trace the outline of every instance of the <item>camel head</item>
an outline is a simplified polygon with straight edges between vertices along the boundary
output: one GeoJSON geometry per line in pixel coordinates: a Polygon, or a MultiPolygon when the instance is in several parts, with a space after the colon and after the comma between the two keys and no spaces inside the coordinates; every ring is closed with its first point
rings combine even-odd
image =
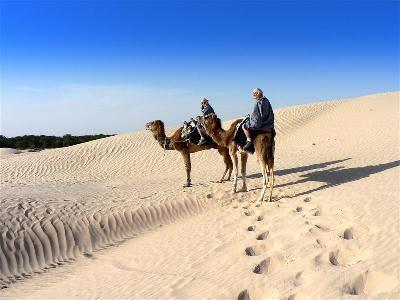
{"type": "Polygon", "coordinates": [[[164,123],[160,120],[149,121],[145,126],[146,130],[150,130],[156,138],[157,137],[165,137],[165,132],[164,123]]]}
{"type": "Polygon", "coordinates": [[[214,131],[222,129],[221,120],[214,114],[210,114],[206,116],[205,116],[203,120],[203,123],[208,132],[212,132],[216,132],[214,131]]]}

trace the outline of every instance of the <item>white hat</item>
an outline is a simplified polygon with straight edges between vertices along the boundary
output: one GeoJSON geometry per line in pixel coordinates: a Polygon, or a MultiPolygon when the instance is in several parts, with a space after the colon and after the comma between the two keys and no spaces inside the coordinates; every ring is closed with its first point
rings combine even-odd
{"type": "Polygon", "coordinates": [[[255,88],[254,90],[253,88],[253,93],[258,92],[261,94],[263,94],[263,91],[259,88],[255,88]]]}

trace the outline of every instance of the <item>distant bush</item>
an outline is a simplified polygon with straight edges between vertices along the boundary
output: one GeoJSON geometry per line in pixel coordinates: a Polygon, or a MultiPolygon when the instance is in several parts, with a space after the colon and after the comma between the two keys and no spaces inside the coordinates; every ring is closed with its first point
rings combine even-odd
{"type": "Polygon", "coordinates": [[[43,149],[65,147],[74,145],[98,139],[108,137],[113,135],[102,135],[104,134],[94,135],[74,136],[67,134],[62,137],[39,135],[41,136],[29,135],[19,136],[11,138],[8,138],[0,134],[0,148],[4,148],[25,149],[43,149]]]}

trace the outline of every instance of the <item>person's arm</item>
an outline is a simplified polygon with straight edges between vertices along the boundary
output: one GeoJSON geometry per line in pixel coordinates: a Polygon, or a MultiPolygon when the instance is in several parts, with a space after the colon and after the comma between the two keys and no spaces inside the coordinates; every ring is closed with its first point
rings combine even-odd
{"type": "Polygon", "coordinates": [[[261,120],[261,116],[260,111],[258,106],[258,102],[256,102],[254,106],[253,113],[252,111],[251,118],[253,124],[252,128],[257,128],[260,124],[261,120]]]}

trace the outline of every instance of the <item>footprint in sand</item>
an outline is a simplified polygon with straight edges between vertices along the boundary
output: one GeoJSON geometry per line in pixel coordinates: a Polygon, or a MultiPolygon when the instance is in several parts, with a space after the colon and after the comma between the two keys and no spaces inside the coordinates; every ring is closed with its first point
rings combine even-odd
{"type": "Polygon", "coordinates": [[[336,217],[326,217],[324,218],[319,218],[315,220],[314,226],[320,230],[323,231],[327,232],[340,229],[341,228],[346,228],[346,220],[342,218],[336,217]]]}
{"type": "Polygon", "coordinates": [[[369,258],[372,256],[372,252],[368,250],[364,250],[353,247],[339,247],[334,250],[329,252],[327,251],[315,257],[315,262],[318,264],[329,263],[335,266],[351,266],[369,258]]]}
{"type": "Polygon", "coordinates": [[[345,239],[349,240],[358,238],[365,234],[369,232],[369,228],[365,226],[361,227],[350,227],[345,229],[342,236],[345,239]]]}
{"type": "Polygon", "coordinates": [[[279,297],[279,293],[276,289],[272,289],[264,286],[258,286],[260,287],[255,287],[250,289],[246,289],[239,293],[238,298],[238,300],[263,299],[276,300],[280,299],[279,297]]]}
{"type": "Polygon", "coordinates": [[[250,300],[250,298],[249,291],[246,289],[239,293],[238,298],[238,300],[250,300]]]}
{"type": "Polygon", "coordinates": [[[329,256],[329,260],[333,265],[340,266],[350,266],[355,264],[372,256],[372,252],[368,250],[350,249],[342,248],[340,248],[330,252],[329,256]]]}
{"type": "Polygon", "coordinates": [[[312,274],[311,270],[306,270],[298,272],[295,276],[295,278],[294,282],[295,286],[298,286],[308,284],[312,282],[312,274]]]}
{"type": "Polygon", "coordinates": [[[303,210],[303,208],[301,207],[296,207],[296,212],[302,212],[303,210]]]}
{"type": "Polygon", "coordinates": [[[311,201],[311,197],[308,197],[302,200],[305,202],[306,202],[306,203],[311,201]]]}
{"type": "Polygon", "coordinates": [[[262,232],[262,233],[258,235],[256,239],[259,240],[263,240],[267,239],[268,235],[269,235],[269,231],[266,231],[262,232]]]}
{"type": "Polygon", "coordinates": [[[386,274],[370,270],[368,270],[361,274],[351,281],[347,283],[344,288],[347,293],[354,295],[361,295],[369,297],[373,297],[384,293],[388,293],[398,286],[399,282],[398,278],[393,276],[387,275],[386,274]]]}
{"type": "Polygon", "coordinates": [[[255,231],[256,227],[256,225],[252,225],[248,227],[247,230],[250,231],[255,231]]]}
{"type": "Polygon", "coordinates": [[[261,215],[257,217],[257,221],[262,221],[264,218],[265,217],[261,215]]]}
{"type": "Polygon", "coordinates": [[[316,243],[322,248],[325,248],[330,247],[334,245],[338,242],[338,238],[336,235],[332,234],[326,234],[328,235],[320,236],[320,237],[316,239],[316,243]]]}
{"type": "Polygon", "coordinates": [[[267,259],[263,260],[254,268],[253,272],[257,274],[264,274],[273,272],[279,269],[282,265],[282,261],[280,258],[272,256],[273,257],[268,257],[267,259]]]}
{"type": "Polygon", "coordinates": [[[352,228],[349,228],[345,229],[345,230],[343,234],[343,238],[349,240],[354,238],[354,229],[352,228]]]}
{"type": "Polygon", "coordinates": [[[252,210],[246,210],[244,214],[247,216],[251,216],[255,214],[256,213],[252,210]]]}
{"type": "Polygon", "coordinates": [[[316,208],[314,211],[313,215],[316,216],[321,216],[322,213],[320,208],[316,208]]]}
{"type": "Polygon", "coordinates": [[[251,246],[246,248],[245,251],[246,255],[249,256],[256,256],[260,255],[266,251],[266,246],[264,245],[257,245],[255,246],[251,246]]]}

